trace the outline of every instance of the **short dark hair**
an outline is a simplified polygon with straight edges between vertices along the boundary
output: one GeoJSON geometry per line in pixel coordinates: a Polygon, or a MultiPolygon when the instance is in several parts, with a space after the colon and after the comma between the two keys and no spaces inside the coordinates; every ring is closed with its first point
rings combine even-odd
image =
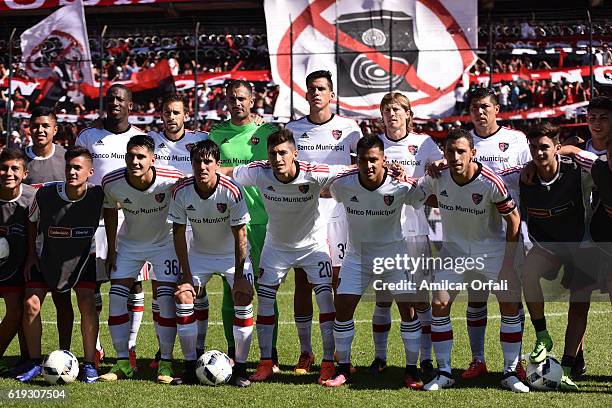
{"type": "Polygon", "coordinates": [[[198,142],[196,144],[190,151],[190,159],[193,163],[194,158],[197,157],[203,158],[206,157],[213,157],[216,161],[220,161],[220,151],[218,145],[210,139],[206,139],[198,142]]]}
{"type": "Polygon", "coordinates": [[[452,142],[464,138],[468,140],[470,148],[473,149],[474,147],[474,142],[471,133],[464,129],[460,128],[455,128],[450,130],[446,137],[445,142],[445,146],[450,142],[452,142]]]}
{"type": "Polygon", "coordinates": [[[111,90],[117,88],[117,89],[121,89],[125,91],[129,101],[132,101],[132,92],[129,88],[124,85],[120,84],[114,84],[110,86],[106,92],[105,96],[108,97],[110,94],[111,90]]]}
{"type": "Polygon", "coordinates": [[[589,112],[593,109],[600,109],[610,111],[612,111],[612,100],[610,97],[604,96],[597,96],[590,101],[587,108],[587,112],[589,112]]]}
{"type": "Polygon", "coordinates": [[[362,150],[368,150],[376,147],[380,150],[384,152],[384,144],[382,140],[376,135],[368,135],[359,139],[356,147],[358,156],[362,150]]]}
{"type": "Polygon", "coordinates": [[[26,157],[22,150],[15,148],[4,148],[0,154],[0,163],[4,163],[4,162],[12,160],[21,161],[24,168],[26,163],[26,157]]]}
{"type": "Polygon", "coordinates": [[[306,85],[308,88],[308,84],[312,81],[316,79],[323,78],[327,79],[330,89],[333,90],[333,86],[332,75],[330,71],[326,70],[318,70],[308,74],[306,78],[306,85]]]}
{"type": "Polygon", "coordinates": [[[83,157],[87,160],[93,165],[93,158],[90,152],[87,148],[80,146],[76,145],[66,150],[64,157],[67,164],[71,160],[78,157],[83,157]]]}
{"type": "Polygon", "coordinates": [[[131,137],[127,144],[126,150],[129,150],[132,146],[144,147],[152,153],[154,153],[155,145],[154,140],[150,136],[146,135],[136,135],[131,137]]]}
{"type": "Polygon", "coordinates": [[[30,122],[34,119],[38,117],[40,117],[49,116],[56,124],[57,122],[57,117],[53,108],[48,107],[44,106],[36,106],[36,107],[32,109],[31,115],[30,118],[30,122]]]}
{"type": "Polygon", "coordinates": [[[166,105],[170,103],[177,102],[179,102],[183,104],[184,111],[187,112],[188,110],[188,103],[184,97],[180,95],[176,94],[172,93],[174,94],[169,94],[165,96],[162,100],[161,109],[163,110],[166,105]]]}
{"type": "Polygon", "coordinates": [[[494,105],[498,105],[498,101],[497,96],[493,90],[488,88],[479,87],[475,89],[469,93],[468,98],[467,105],[470,106],[473,100],[480,100],[488,97],[494,105]]]}
{"type": "Polygon", "coordinates": [[[530,140],[536,138],[543,137],[547,137],[553,140],[555,144],[559,144],[559,134],[560,136],[559,128],[551,124],[550,122],[545,121],[540,123],[535,124],[530,127],[527,133],[527,139],[530,140]]]}
{"type": "Polygon", "coordinates": [[[248,91],[249,96],[252,96],[252,84],[244,80],[238,79],[235,80],[231,81],[226,87],[226,93],[228,93],[237,88],[242,87],[246,88],[248,91]]]}
{"type": "Polygon", "coordinates": [[[295,140],[293,136],[293,132],[288,129],[281,129],[268,136],[267,142],[267,146],[268,150],[274,147],[283,143],[288,142],[295,148],[296,146],[295,140]]]}

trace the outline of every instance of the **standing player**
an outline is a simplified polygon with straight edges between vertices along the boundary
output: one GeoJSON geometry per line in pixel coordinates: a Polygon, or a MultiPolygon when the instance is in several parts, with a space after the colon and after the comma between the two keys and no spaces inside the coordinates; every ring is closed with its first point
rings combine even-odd
{"type": "Polygon", "coordinates": [[[436,195],[443,223],[444,243],[439,258],[452,260],[453,267],[436,266],[434,273],[434,292],[432,306],[432,340],[438,367],[438,376],[424,386],[425,390],[433,391],[451,387],[454,383],[451,373],[451,355],[453,334],[450,317],[450,309],[462,282],[482,282],[483,277],[491,284],[507,282],[507,288],[501,286],[496,288],[501,314],[500,340],[504,357],[504,375],[501,385],[515,392],[528,392],[529,388],[520,381],[516,373],[516,367],[519,361],[522,335],[522,325],[518,311],[517,292],[521,292],[513,268],[515,247],[519,238],[520,217],[513,201],[502,179],[489,168],[475,160],[476,153],[471,135],[462,129],[450,130],[446,140],[444,152],[449,168],[443,171],[440,178],[424,177],[419,182],[427,195],[436,195]],[[502,216],[506,221],[506,233],[502,224],[502,216]]]}
{"type": "MultiPolygon", "coordinates": [[[[106,115],[102,129],[94,128],[86,128],[79,135],[75,144],[87,148],[91,153],[94,160],[94,173],[90,179],[91,184],[100,185],[104,176],[110,172],[125,166],[125,155],[127,143],[132,136],[145,134],[141,130],[129,123],[129,114],[133,107],[131,90],[120,84],[114,84],[107,90],[105,98],[106,108],[106,115]]],[[[131,289],[128,299],[130,311],[130,361],[132,368],[136,370],[136,357],[135,346],[137,336],[144,311],[144,295],[140,281],[147,278],[148,272],[146,265],[131,289]]],[[[102,225],[97,230],[95,240],[96,246],[97,268],[96,306],[99,315],[102,308],[102,298],[100,292],[101,284],[109,280],[104,264],[107,250],[106,244],[105,230],[102,225]]],[[[98,338],[96,347],[97,351],[95,363],[97,367],[104,354],[98,338]]],[[[123,212],[119,212],[119,222],[123,222],[123,212]]]]}
{"type": "MultiPolygon", "coordinates": [[[[96,283],[95,258],[90,255],[92,240],[99,221],[104,195],[101,186],[88,185],[88,179],[93,173],[93,162],[90,152],[78,146],[65,153],[66,182],[51,183],[39,189],[29,212],[28,239],[28,254],[25,264],[24,271],[27,281],[23,323],[32,365],[23,373],[16,378],[23,382],[28,382],[41,373],[41,343],[42,333],[41,308],[47,292],[70,293],[71,289],[75,289],[81,318],[81,330],[83,342],[84,358],[81,373],[83,382],[90,383],[97,381],[98,374],[94,364],[96,338],[99,326],[94,294],[96,283]],[[42,237],[42,246],[38,257],[36,238],[39,233],[42,237]]],[[[55,307],[58,315],[67,311],[55,307]]]]}
{"type": "MultiPolygon", "coordinates": [[[[433,140],[427,135],[412,133],[413,119],[410,102],[407,97],[399,93],[392,92],[385,95],[381,101],[380,110],[385,127],[385,133],[381,136],[384,146],[384,152],[387,160],[402,165],[407,176],[417,178],[421,177],[425,174],[425,170],[430,164],[443,158],[441,151],[433,140]]],[[[409,205],[404,206],[401,220],[405,239],[413,256],[428,256],[430,252],[428,235],[429,231],[429,225],[423,209],[416,209],[409,205]]],[[[391,322],[391,303],[377,301],[374,310],[372,318],[372,330],[375,349],[375,358],[370,367],[369,372],[376,375],[386,368],[387,345],[391,322]]],[[[431,335],[431,309],[427,291],[421,291],[422,302],[417,303],[417,312],[421,325],[422,332],[421,337],[420,363],[424,378],[430,378],[433,374],[431,335]]]]}
{"type": "Polygon", "coordinates": [[[134,371],[129,362],[129,341],[130,333],[128,307],[129,290],[145,261],[153,265],[153,289],[156,293],[160,314],[158,321],[158,339],[161,355],[158,370],[157,382],[169,384],[174,380],[171,361],[176,332],[174,289],[180,271],[172,243],[170,224],[166,222],[171,196],[172,187],[183,174],[177,171],[154,166],[154,141],[147,135],[136,135],[129,140],[125,160],[127,167],[118,169],[106,175],[101,182],[105,193],[104,216],[108,248],[106,264],[111,280],[109,296],[109,328],[117,356],[117,362],[110,372],[99,377],[103,381],[112,381],[123,378],[131,378],[134,371]],[[119,205],[124,209],[125,221],[121,228],[116,246],[119,205]]]}
{"type": "Polygon", "coordinates": [[[398,255],[406,254],[407,247],[401,221],[404,205],[421,204],[426,198],[422,189],[416,186],[416,180],[409,178],[404,182],[393,180],[384,166],[386,160],[383,142],[376,136],[366,136],[359,141],[357,147],[357,158],[358,170],[349,170],[339,175],[333,182],[330,189],[332,196],[345,207],[348,221],[348,237],[347,256],[342,265],[335,303],[337,312],[334,324],[334,337],[339,364],[337,376],[323,383],[328,387],[338,387],[345,383],[350,375],[350,362],[352,342],[355,334],[354,312],[364,292],[374,283],[374,289],[383,292],[396,300],[401,317],[401,333],[406,355],[405,387],[418,390],[424,386],[416,366],[419,354],[421,327],[417,316],[411,311],[416,291],[412,288],[393,289],[379,286],[381,282],[400,285],[405,282],[414,281],[410,274],[415,272],[397,268],[377,274],[372,272],[372,257],[393,259],[398,255]]]}
{"type": "MultiPolygon", "coordinates": [[[[222,165],[223,167],[245,165],[254,161],[267,159],[267,137],[278,130],[276,126],[269,124],[256,124],[251,114],[251,110],[254,104],[251,85],[246,81],[236,80],[229,83],[226,89],[226,103],[231,119],[213,127],[208,137],[219,146],[222,165]]],[[[266,234],[266,226],[268,219],[261,194],[256,187],[245,186],[243,190],[251,219],[247,224],[247,237],[249,242],[251,259],[253,264],[253,270],[257,271],[259,267],[260,257],[266,234]]],[[[222,310],[223,325],[228,346],[228,355],[233,358],[235,353],[235,347],[233,339],[233,328],[234,306],[232,300],[231,290],[228,284],[224,280],[224,292],[222,310]]],[[[208,298],[197,299],[195,304],[196,312],[202,318],[199,322],[201,328],[208,314],[208,298]]],[[[277,333],[277,327],[275,323],[273,338],[272,358],[275,372],[279,372],[276,347],[277,333]]],[[[275,303],[274,312],[278,318],[278,310],[275,303]]]]}
{"type": "Polygon", "coordinates": [[[232,382],[238,386],[246,387],[250,385],[246,372],[246,362],[249,352],[253,328],[253,312],[251,303],[253,295],[253,272],[249,259],[246,226],[250,216],[241,189],[227,177],[216,173],[220,165],[220,155],[218,146],[209,140],[199,142],[191,149],[192,171],[194,176],[186,179],[175,188],[168,217],[173,223],[174,245],[182,272],[182,276],[177,286],[176,300],[178,333],[185,358],[186,370],[182,383],[198,383],[195,373],[196,347],[204,349],[204,342],[196,345],[198,330],[194,314],[194,295],[205,290],[206,284],[215,272],[225,276],[232,289],[235,307],[233,333],[236,344],[236,351],[232,382]],[[189,252],[187,247],[186,225],[188,221],[194,227],[189,252]]]}
{"type": "MultiPolygon", "coordinates": [[[[320,192],[344,166],[316,165],[297,161],[297,151],[291,130],[280,130],[268,137],[268,161],[260,161],[230,169],[221,169],[226,173],[233,176],[240,185],[259,187],[263,194],[266,211],[270,215],[259,271],[257,331],[261,357],[255,374],[250,377],[250,381],[265,381],[273,375],[272,340],[275,323],[274,308],[277,291],[290,269],[301,269],[307,274],[309,282],[313,285],[320,314],[319,318],[323,349],[323,355],[319,383],[329,379],[334,375],[334,360],[333,322],[335,315],[331,282],[332,275],[331,262],[326,241],[326,228],[318,208],[318,199],[320,192]]],[[[307,296],[307,294],[297,292],[296,296],[307,296]]]]}
{"type": "MultiPolygon", "coordinates": [[[[36,192],[34,188],[28,185],[22,184],[23,179],[27,177],[26,158],[20,150],[5,148],[0,154],[0,240],[7,241],[9,253],[7,257],[0,260],[0,295],[4,298],[5,314],[0,323],[0,374],[6,374],[9,370],[9,366],[1,359],[9,345],[21,327],[23,306],[24,280],[22,268],[26,255],[27,242],[26,235],[28,211],[36,192]]],[[[20,339],[20,345],[22,357],[28,359],[28,354],[25,339],[20,339]]]]}
{"type": "MultiPolygon", "coordinates": [[[[332,165],[350,165],[353,161],[350,153],[356,153],[356,144],[363,134],[355,121],[332,113],[330,103],[335,98],[330,71],[313,71],[306,78],[306,99],[309,104],[310,110],[308,115],[287,124],[286,128],[292,131],[297,137],[296,143],[301,160],[332,165]]],[[[326,218],[327,238],[331,253],[333,273],[333,287],[337,288],[337,279],[339,270],[345,255],[347,239],[346,215],[341,205],[328,197],[319,197],[319,209],[321,216],[326,218]]],[[[295,297],[294,302],[295,321],[301,348],[301,354],[294,370],[295,374],[307,374],[315,360],[312,352],[311,333],[313,312],[312,296],[295,297]]],[[[311,291],[306,276],[301,273],[296,273],[296,292],[311,291]]]]}
{"type": "MultiPolygon", "coordinates": [[[[66,151],[61,145],[52,142],[57,132],[57,118],[52,108],[40,106],[32,110],[29,126],[33,145],[26,147],[25,152],[27,161],[28,175],[24,182],[28,184],[43,184],[48,182],[65,180],[65,168],[66,164],[64,156],[66,151]]],[[[52,296],[56,309],[64,311],[56,315],[59,340],[59,348],[66,350],[70,350],[74,317],[70,291],[63,293],[52,291],[52,296]]]]}
{"type": "MultiPolygon", "coordinates": [[[[528,143],[525,136],[522,132],[501,126],[497,122],[497,115],[500,109],[496,96],[493,91],[483,88],[478,88],[469,95],[468,104],[471,121],[474,127],[471,132],[476,152],[475,160],[487,166],[495,172],[519,165],[524,165],[531,160],[528,143]]],[[[487,320],[487,302],[489,291],[476,291],[468,289],[468,305],[466,313],[467,328],[472,354],[472,361],[468,369],[462,373],[462,378],[467,379],[475,378],[487,373],[487,369],[484,355],[487,320]]],[[[520,378],[524,378],[524,370],[520,362],[517,370],[520,378]]],[[[522,303],[519,308],[519,313],[524,323],[524,313],[522,303]]],[[[518,197],[518,192],[510,189],[509,194],[518,197]]],[[[523,239],[527,239],[526,228],[523,227],[523,239]]],[[[517,252],[518,259],[524,258],[517,252]]]]}
{"type": "Polygon", "coordinates": [[[600,96],[592,99],[587,108],[587,121],[591,137],[586,143],[585,150],[595,154],[601,158],[605,158],[607,151],[607,141],[612,131],[612,100],[606,96],[600,96]]]}

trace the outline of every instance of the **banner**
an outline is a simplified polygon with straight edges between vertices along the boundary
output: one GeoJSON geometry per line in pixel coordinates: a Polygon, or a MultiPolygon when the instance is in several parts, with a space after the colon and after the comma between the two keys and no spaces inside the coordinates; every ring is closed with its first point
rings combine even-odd
{"type": "MultiPolygon", "coordinates": [[[[71,4],[78,0],[0,0],[0,11],[5,10],[26,10],[39,9],[54,8],[71,4]]],[[[83,6],[113,6],[136,5],[149,5],[155,3],[188,2],[192,2],[197,0],[83,0],[83,6]]]]}
{"type": "MultiPolygon", "coordinates": [[[[568,82],[583,82],[582,78],[590,76],[590,70],[589,66],[580,66],[582,67],[564,68],[559,68],[548,70],[530,70],[532,71],[522,70],[521,72],[509,73],[493,73],[492,78],[494,84],[504,81],[508,82],[522,80],[551,80],[554,82],[558,82],[564,79],[568,82]]],[[[593,66],[594,79],[599,83],[603,85],[608,85],[612,84],[612,66],[593,66]]],[[[489,75],[470,75],[470,83],[479,84],[483,86],[488,86],[490,80],[489,75]]]]}
{"type": "Polygon", "coordinates": [[[280,85],[280,93],[275,110],[276,116],[290,116],[291,90],[293,94],[294,113],[300,115],[308,113],[309,108],[305,98],[305,76],[312,71],[324,69],[332,72],[337,99],[342,114],[349,116],[379,117],[378,107],[383,95],[391,90],[405,93],[411,101],[415,114],[421,117],[440,116],[454,108],[453,89],[477,58],[472,49],[477,48],[477,0],[386,0],[382,1],[322,0],[265,0],[264,4],[273,81],[280,85]]]}

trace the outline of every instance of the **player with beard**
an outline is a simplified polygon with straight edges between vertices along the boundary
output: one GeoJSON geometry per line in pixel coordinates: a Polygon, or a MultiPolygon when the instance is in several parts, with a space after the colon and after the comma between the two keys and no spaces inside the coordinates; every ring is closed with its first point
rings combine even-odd
{"type": "MultiPolygon", "coordinates": [[[[246,165],[254,161],[267,159],[267,142],[268,136],[277,131],[277,127],[271,124],[258,124],[250,113],[254,103],[251,84],[241,80],[236,80],[229,83],[226,88],[226,103],[231,119],[212,127],[209,137],[219,146],[221,157],[222,167],[246,165]]],[[[247,224],[247,236],[250,247],[250,252],[254,272],[259,269],[260,257],[266,234],[266,228],[268,217],[260,192],[256,187],[246,185],[243,189],[251,219],[247,224]]],[[[232,359],[235,355],[235,347],[233,337],[233,330],[234,308],[230,285],[224,280],[224,290],[222,310],[223,325],[226,339],[228,343],[228,354],[232,359]]],[[[203,328],[208,317],[208,297],[201,299],[196,299],[195,309],[200,327],[203,328]]],[[[277,333],[278,329],[275,323],[273,338],[272,359],[274,363],[273,368],[275,372],[280,372],[278,365],[278,354],[276,349],[277,333]]],[[[274,308],[276,317],[278,317],[278,309],[275,302],[274,308]]],[[[257,273],[255,279],[257,286],[257,273]]]]}
{"type": "MultiPolygon", "coordinates": [[[[309,114],[297,120],[289,122],[286,126],[297,137],[296,141],[301,160],[332,165],[350,165],[354,160],[350,155],[355,153],[358,140],[362,137],[361,130],[355,121],[332,113],[330,103],[335,97],[330,71],[313,71],[306,78],[306,98],[310,107],[309,114]]],[[[327,218],[327,237],[331,252],[333,273],[333,287],[337,288],[337,277],[346,252],[347,234],[346,215],[341,205],[325,195],[319,198],[319,210],[322,216],[327,218]]],[[[294,300],[295,320],[301,349],[301,353],[293,372],[300,375],[309,373],[315,358],[312,352],[311,333],[313,312],[312,296],[299,297],[295,295],[294,300]]],[[[302,273],[296,273],[296,292],[311,291],[306,275],[302,273]]]]}
{"type": "MultiPolygon", "coordinates": [[[[105,98],[106,108],[106,118],[102,121],[103,128],[87,128],[81,131],[76,141],[77,145],[87,148],[91,153],[94,160],[94,173],[88,182],[99,186],[104,176],[112,171],[125,166],[125,156],[127,144],[131,137],[137,135],[144,135],[143,131],[129,123],[128,118],[133,106],[131,91],[125,86],[118,84],[114,84],[107,90],[105,98]]],[[[135,348],[137,336],[144,311],[144,295],[140,281],[148,279],[148,267],[144,265],[141,273],[135,281],[130,291],[129,299],[130,317],[130,361],[132,368],[136,369],[136,355],[135,348]]],[[[109,280],[104,265],[107,251],[106,244],[105,230],[102,222],[96,233],[95,239],[97,266],[96,308],[99,314],[102,308],[102,298],[100,292],[100,285],[109,280]]],[[[104,351],[100,344],[98,336],[95,364],[99,368],[99,362],[103,357],[104,351]]],[[[122,211],[120,212],[119,224],[123,219],[122,211]]]]}

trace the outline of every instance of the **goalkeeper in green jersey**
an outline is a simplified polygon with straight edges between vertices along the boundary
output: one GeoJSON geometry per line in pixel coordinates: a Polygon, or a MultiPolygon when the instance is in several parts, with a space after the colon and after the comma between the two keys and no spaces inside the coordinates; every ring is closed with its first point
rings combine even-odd
{"type": "MultiPolygon", "coordinates": [[[[277,127],[271,124],[256,124],[251,115],[251,110],[253,103],[251,84],[242,80],[234,80],[226,87],[226,103],[231,119],[213,127],[208,137],[220,147],[222,166],[237,166],[259,160],[267,160],[267,139],[269,135],[277,131],[277,127]]],[[[244,193],[251,219],[247,226],[247,236],[250,246],[250,253],[252,260],[253,270],[258,272],[261,253],[266,233],[267,216],[258,187],[244,187],[244,193]]],[[[224,277],[224,289],[222,315],[225,336],[228,343],[228,354],[233,359],[235,352],[233,332],[234,307],[230,287],[224,277]]],[[[196,315],[208,317],[208,301],[206,296],[195,301],[196,315]]],[[[276,347],[278,323],[274,329],[272,357],[275,371],[278,370],[278,359],[276,347]]],[[[275,303],[275,315],[278,322],[278,309],[275,303]]]]}

